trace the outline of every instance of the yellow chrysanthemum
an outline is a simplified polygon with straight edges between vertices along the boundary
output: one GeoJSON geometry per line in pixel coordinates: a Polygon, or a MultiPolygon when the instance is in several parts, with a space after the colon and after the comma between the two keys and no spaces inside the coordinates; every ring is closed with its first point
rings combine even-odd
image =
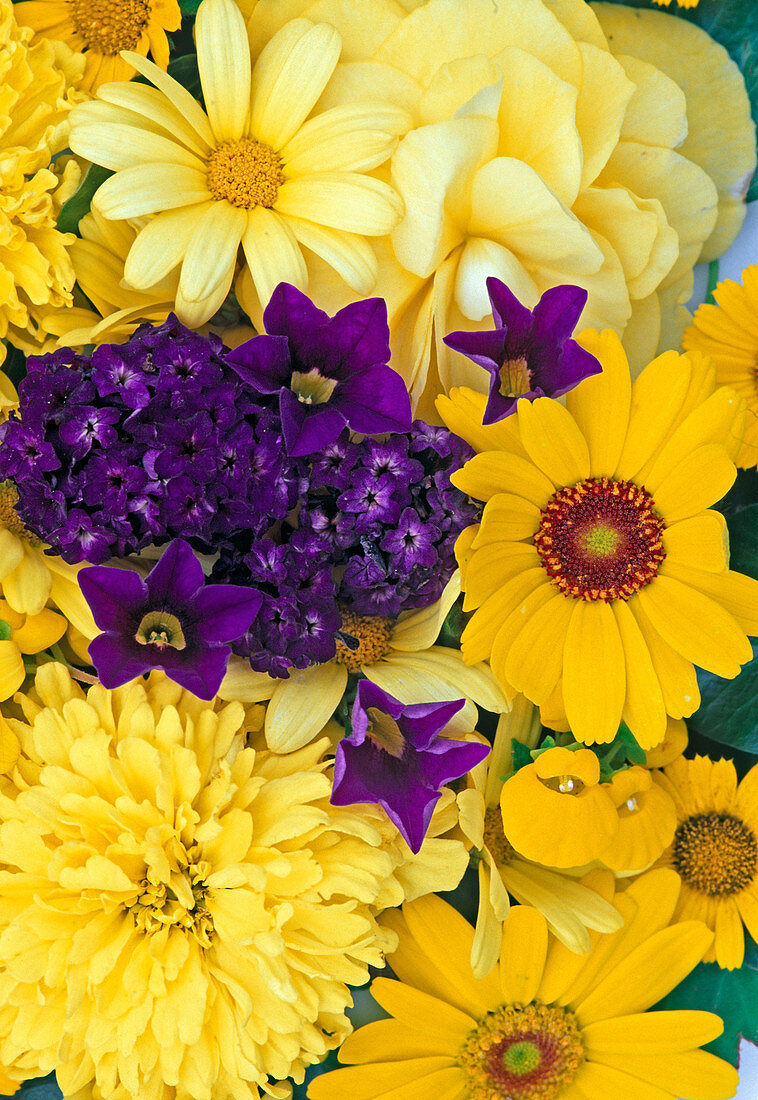
{"type": "Polygon", "coordinates": [[[314,1079],[309,1088],[309,1100],[491,1100],[501,1097],[519,1100],[670,1100],[685,1095],[721,1100],[733,1095],[739,1079],[736,1070],[721,1059],[696,1048],[721,1034],[723,1021],[712,1013],[697,1011],[646,1012],[698,964],[713,935],[699,920],[670,924],[678,892],[677,876],[665,871],[651,871],[616,899],[625,925],[608,937],[594,933],[594,948],[587,957],[573,954],[549,934],[544,916],[529,906],[514,906],[504,924],[499,970],[476,980],[468,964],[474,931],[453,908],[434,896],[424,897],[383,919],[399,935],[399,946],[390,959],[399,982],[378,978],[372,985],[373,996],[392,1017],[366,1025],[347,1039],[338,1054],[341,1061],[355,1064],[314,1079]]]}
{"type": "Polygon", "coordinates": [[[145,59],[127,52],[128,60],[157,87],[119,83],[100,89],[99,101],[80,106],[72,116],[71,148],[115,172],[97,191],[93,205],[109,220],[154,215],[131,246],[124,276],[137,290],[152,288],[181,264],[175,311],[183,322],[196,327],[213,316],[231,288],[241,244],[247,266],[236,290],[244,306],[251,293],[265,302],[281,280],[306,288],[307,276],[301,245],[324,257],[360,294],[370,291],[376,278],[375,256],[364,237],[388,234],[400,218],[403,203],[387,184],[365,174],[388,158],[408,120],[407,112],[374,96],[310,117],[339,59],[341,38],[329,24],[292,20],[268,43],[252,71],[244,21],[233,0],[202,0],[195,24],[199,70],[207,114],[183,87],[145,59]]]}
{"type": "Polygon", "coordinates": [[[323,727],[344,695],[349,672],[358,672],[401,701],[410,704],[465,698],[467,703],[454,718],[454,729],[469,733],[477,724],[476,704],[497,714],[508,709],[510,703],[484,662],[470,668],[457,650],[435,645],[443,623],[460,592],[460,577],[457,570],[438,601],[424,608],[404,613],[395,620],[379,616],[358,616],[343,608],[343,629],[359,640],[359,649],[351,650],[338,641],[335,659],[303,670],[292,669],[288,679],[273,679],[266,674],[253,672],[246,661],[233,658],[219,692],[220,698],[253,701],[269,699],[265,729],[268,746],[275,751],[292,751],[308,743],[323,727]]]}
{"type": "Polygon", "coordinates": [[[729,760],[714,761],[697,755],[693,760],[680,758],[656,775],[656,782],[675,802],[678,824],[672,845],[661,862],[676,869],[682,878],[682,889],[676,912],[679,919],[704,920],[715,933],[715,939],[704,959],[727,969],[741,967],[744,955],[743,921],[753,939],[758,939],[758,766],[753,767],[738,785],[734,764],[729,760]]]}
{"type": "Polygon", "coordinates": [[[136,69],[119,55],[122,50],[134,51],[143,58],[149,51],[161,70],[167,70],[169,59],[169,46],[166,31],[177,31],[181,24],[181,12],[177,0],[25,0],[15,6],[19,24],[30,27],[39,37],[65,41],[73,50],[84,54],[86,60],[81,86],[91,93],[108,81],[127,80],[134,75],[136,69]]]}
{"type": "Polygon", "coordinates": [[[716,365],[717,381],[738,391],[747,401],[747,415],[743,445],[736,459],[737,465],[746,468],[758,466],[758,265],[753,265],[742,271],[742,285],[728,278],[718,284],[714,292],[715,304],[701,304],[696,311],[692,325],[685,331],[682,344],[685,350],[697,350],[708,354],[716,365]]]}
{"type": "Polygon", "coordinates": [[[734,391],[715,385],[715,369],[704,356],[667,353],[653,361],[632,385],[626,359],[616,334],[586,332],[581,341],[605,369],[567,394],[566,407],[550,398],[518,402],[518,414],[484,430],[480,422],[485,398],[464,389],[437,401],[447,425],[481,451],[451,478],[460,489],[486,502],[481,525],[466,528],[457,543],[466,609],[476,609],[462,635],[462,652],[467,663],[489,658],[495,678],[563,717],[577,740],[587,743],[611,741],[623,719],[644,749],[658,744],[666,733],[667,716],[688,717],[700,704],[694,664],[731,679],[753,655],[746,633],[758,633],[758,582],[728,569],[727,533],[723,516],[709,509],[730,487],[737,472],[732,459],[740,447],[745,404],[734,391]]]}
{"type": "MultiPolygon", "coordinates": [[[[74,274],[68,250],[73,235],[60,233],[56,227],[58,201],[55,194],[62,185],[50,167],[52,158],[67,145],[67,119],[84,62],[60,42],[42,41],[30,46],[31,31],[17,25],[14,6],[7,0],[0,0],[0,83],[2,87],[2,108],[0,112],[0,335],[24,350],[38,350],[45,338],[39,331],[40,317],[49,309],[71,305],[74,274]]],[[[5,359],[5,347],[0,343],[0,363],[5,359]]]]}
{"type": "MultiPolygon", "coordinates": [[[[361,985],[395,943],[395,934],[376,925],[376,914],[403,901],[403,847],[362,813],[329,805],[331,786],[322,742],[283,756],[245,746],[245,712],[241,703],[205,704],[158,673],[110,692],[96,684],[85,696],[61,664],[45,664],[29,696],[15,696],[26,720],[8,720],[22,747],[17,766],[2,786],[0,802],[0,928],[0,1050],[13,1078],[56,1071],[63,1093],[80,1095],[97,1083],[96,1096],[113,1100],[224,1100],[289,1095],[274,1083],[291,1075],[302,1081],[304,1068],[338,1046],[350,1029],[348,984],[361,985]]],[[[449,857],[464,845],[438,839],[449,857]]]]}
{"type": "MultiPolygon", "coordinates": [[[[691,295],[693,265],[704,248],[719,255],[736,235],[744,213],[744,193],[755,162],[754,130],[743,78],[725,50],[700,29],[659,12],[643,13],[618,5],[591,6],[580,0],[435,0],[413,5],[361,0],[359,8],[333,0],[261,0],[249,9],[248,28],[254,54],[293,14],[329,20],[344,37],[346,51],[322,102],[328,108],[377,91],[412,112],[413,123],[389,161],[390,179],[406,204],[406,214],[389,239],[378,241],[379,274],[376,291],[388,301],[393,359],[422,415],[429,416],[435,394],[458,384],[484,389],[484,372],[442,342],[452,330],[486,328],[492,325],[486,278],[497,275],[531,308],[544,290],[562,282],[585,286],[590,296],[581,324],[612,328],[623,335],[633,366],[639,370],[659,349],[677,346],[689,317],[682,305],[691,295]],[[687,49],[676,48],[686,33],[687,49]]],[[[309,258],[311,295],[331,313],[351,295],[319,261],[309,258]]]]}
{"type": "MultiPolygon", "coordinates": [[[[569,878],[555,870],[522,858],[504,836],[500,804],[500,797],[505,777],[511,772],[510,748],[513,740],[530,745],[535,744],[540,731],[539,712],[522,696],[516,696],[511,713],[501,716],[490,755],[469,774],[466,788],[459,793],[460,829],[478,852],[478,910],[470,963],[477,978],[487,974],[497,962],[502,936],[502,924],[510,909],[509,895],[540,910],[557,938],[574,952],[587,952],[590,946],[588,928],[610,933],[621,926],[620,914],[595,885],[601,884],[596,875],[584,882],[569,878]]],[[[540,812],[534,804],[529,811],[535,817],[540,812]]],[[[546,831],[552,826],[544,820],[541,827],[546,831]]]]}

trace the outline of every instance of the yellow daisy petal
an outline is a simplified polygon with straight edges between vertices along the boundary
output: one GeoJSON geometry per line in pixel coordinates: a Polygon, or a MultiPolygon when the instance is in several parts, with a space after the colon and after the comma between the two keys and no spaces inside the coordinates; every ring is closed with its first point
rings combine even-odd
{"type": "Polygon", "coordinates": [[[669,566],[674,563],[717,573],[723,572],[728,568],[729,554],[728,531],[725,520],[721,513],[709,510],[667,527],[663,535],[663,542],[669,566]]]}
{"type": "Polygon", "coordinates": [[[334,711],[345,689],[347,681],[347,669],[333,661],[301,670],[292,669],[288,679],[280,681],[272,696],[266,712],[265,732],[267,743],[273,751],[281,753],[294,751],[309,743],[321,730],[334,711]]]}
{"type": "Polygon", "coordinates": [[[534,1000],[543,974],[548,945],[548,932],[545,917],[531,906],[513,906],[503,925],[503,938],[500,956],[500,982],[503,1001],[507,1004],[527,1005],[534,1000]]]}
{"type": "Polygon", "coordinates": [[[382,236],[390,232],[401,218],[403,209],[402,201],[393,189],[380,180],[352,172],[330,172],[324,171],[286,180],[279,189],[275,209],[282,214],[296,216],[327,226],[369,236],[382,236]]]}
{"type": "Polygon", "coordinates": [[[357,293],[363,296],[369,294],[375,286],[377,274],[377,260],[370,243],[359,235],[331,229],[308,220],[288,215],[287,224],[299,244],[309,249],[323,260],[357,293]]]}
{"type": "MultiPolygon", "coordinates": [[[[230,0],[205,0],[198,8],[195,23],[198,67],[208,118],[217,143],[237,140],[243,136],[248,113],[251,83],[251,66],[245,24],[238,6],[230,0]]],[[[262,141],[271,144],[266,137],[258,137],[262,141]]]]}
{"type": "Polygon", "coordinates": [[[617,1017],[590,1024],[583,1028],[583,1036],[588,1051],[636,1054],[643,1048],[647,1053],[671,1053],[685,1050],[708,1043],[723,1033],[723,1020],[712,1012],[692,1010],[679,1010],[674,1012],[660,1011],[617,1017]]]}
{"type": "Polygon", "coordinates": [[[0,640],[0,699],[5,700],[14,694],[23,682],[26,674],[22,656],[15,642],[11,640],[0,640]]]}
{"type": "Polygon", "coordinates": [[[713,443],[702,446],[691,452],[658,484],[654,492],[655,507],[668,525],[694,515],[718,501],[728,492],[736,477],[736,468],[720,444],[713,443]]]}
{"type": "Polygon", "coordinates": [[[246,211],[225,201],[220,201],[212,204],[200,214],[185,250],[179,287],[182,298],[189,302],[197,302],[219,292],[225,297],[231,284],[238,247],[248,227],[248,215],[246,211]],[[208,240],[214,241],[214,248],[208,249],[208,240]]]}
{"type": "Polygon", "coordinates": [[[96,193],[92,203],[108,218],[132,218],[173,208],[189,206],[207,201],[212,196],[208,190],[206,173],[185,165],[169,163],[151,163],[136,165],[123,169],[104,182],[96,193]]]}
{"type": "Polygon", "coordinates": [[[221,205],[210,201],[201,204],[159,214],[141,229],[129,250],[123,270],[123,277],[138,290],[150,288],[164,278],[181,263],[197,223],[213,205],[221,205]]]}
{"type": "Polygon", "coordinates": [[[541,510],[553,494],[554,486],[545,474],[530,461],[505,451],[488,451],[475,456],[451,476],[452,483],[463,492],[480,500],[487,501],[497,493],[511,493],[522,497],[541,510]]]}
{"type": "Polygon", "coordinates": [[[616,601],[612,606],[625,655],[626,673],[626,696],[623,712],[624,719],[637,740],[643,748],[655,746],[663,740],[666,731],[667,717],[661,686],[647,645],[633,613],[626,602],[616,601]]]}
{"type": "Polygon", "coordinates": [[[503,671],[505,680],[538,706],[547,701],[561,676],[566,637],[573,610],[573,601],[555,592],[532,614],[515,636],[509,648],[503,671]]]}
{"type": "Polygon", "coordinates": [[[275,287],[281,282],[288,282],[303,290],[307,285],[307,271],[301,250],[286,220],[278,215],[276,211],[257,206],[247,214],[248,222],[241,242],[253,281],[261,303],[267,303],[275,287]]]}
{"type": "Polygon", "coordinates": [[[631,383],[627,359],[618,336],[609,329],[600,334],[585,329],[578,341],[583,348],[598,359],[603,368],[601,373],[584,379],[566,395],[566,406],[586,441],[590,457],[589,477],[613,476],[624,444],[629,421],[631,402],[631,383]]]}
{"type": "Polygon", "coordinates": [[[518,402],[518,415],[522,441],[529,456],[538,468],[550,478],[556,486],[570,485],[583,480],[590,475],[590,458],[586,441],[570,412],[557,402],[549,398],[539,398],[533,402],[523,399],[518,402]]]}
{"type": "Polygon", "coordinates": [[[600,601],[592,602],[577,601],[568,627],[563,660],[563,697],[572,731],[577,739],[587,743],[604,743],[612,740],[618,730],[625,697],[625,673],[624,652],[617,624],[610,606],[600,601]]]}

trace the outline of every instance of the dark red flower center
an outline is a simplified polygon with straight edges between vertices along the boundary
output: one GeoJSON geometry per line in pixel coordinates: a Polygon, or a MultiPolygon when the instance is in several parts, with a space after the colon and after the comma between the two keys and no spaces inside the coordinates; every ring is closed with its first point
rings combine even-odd
{"type": "Polygon", "coordinates": [[[647,490],[630,482],[603,477],[587,479],[573,486],[559,489],[544,507],[534,542],[542,562],[553,584],[566,595],[576,599],[612,601],[618,599],[626,600],[652,581],[665,557],[662,538],[665,525],[654,509],[654,500],[647,490]]]}

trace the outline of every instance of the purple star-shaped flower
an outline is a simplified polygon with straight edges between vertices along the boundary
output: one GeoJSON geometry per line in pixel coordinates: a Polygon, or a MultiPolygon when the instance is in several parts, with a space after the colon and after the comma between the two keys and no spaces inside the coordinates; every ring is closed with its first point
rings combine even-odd
{"type": "Polygon", "coordinates": [[[443,784],[463,776],[488,755],[489,747],[478,742],[456,741],[439,736],[440,732],[465,703],[463,699],[449,702],[405,705],[368,680],[360,680],[352,714],[352,733],[337,744],[331,801],[335,806],[374,801],[382,806],[414,853],[420,850],[443,784]]]}
{"type": "Polygon", "coordinates": [[[515,412],[518,398],[534,399],[543,396],[557,397],[563,395],[584,379],[603,370],[599,361],[570,338],[588,297],[586,290],[575,285],[560,285],[547,290],[532,311],[523,306],[503,282],[491,276],[486,282],[495,324],[495,330],[454,332],[444,337],[445,344],[466,356],[490,373],[489,396],[483,419],[483,424],[492,424],[515,412]]]}
{"type": "Polygon", "coordinates": [[[226,672],[230,651],[228,644],[245,634],[260,609],[261,597],[257,591],[239,585],[206,584],[202,568],[187,541],[174,539],[145,579],[133,571],[107,566],[93,566],[82,569],[77,578],[99,628],[104,631],[89,644],[89,655],[105,688],[115,688],[155,668],[163,669],[168,677],[201,699],[214,698],[226,672]]]}
{"type": "Polygon", "coordinates": [[[410,430],[411,423],[410,400],[403,380],[388,364],[390,354],[386,304],[380,297],[349,304],[332,318],[317,308],[306,295],[287,283],[278,284],[263,315],[266,333],[253,337],[225,357],[242,379],[262,394],[279,394],[279,409],[287,453],[294,458],[318,451],[337,438],[345,425],[362,434],[372,434],[410,430]]]}

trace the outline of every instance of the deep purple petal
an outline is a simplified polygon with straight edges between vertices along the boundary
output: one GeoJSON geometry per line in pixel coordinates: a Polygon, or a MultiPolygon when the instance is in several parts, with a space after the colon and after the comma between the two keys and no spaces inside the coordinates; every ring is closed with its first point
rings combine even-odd
{"type": "Polygon", "coordinates": [[[159,662],[155,661],[153,667],[162,668],[168,677],[199,698],[206,700],[212,699],[217,693],[225,674],[231,652],[230,647],[225,646],[197,646],[192,649],[178,650],[168,647],[162,651],[159,662]]]}
{"type": "Polygon", "coordinates": [[[404,705],[402,715],[398,722],[403,733],[417,751],[425,752],[455,715],[466,704],[464,699],[447,702],[404,705]]]}
{"type": "Polygon", "coordinates": [[[194,595],[204,586],[204,576],[202,567],[188,543],[182,539],[173,539],[146,578],[150,606],[151,610],[165,609],[170,611],[193,600],[194,595]]]}
{"type": "Polygon", "coordinates": [[[304,334],[323,327],[329,320],[328,315],[317,308],[307,296],[291,284],[280,283],[274,290],[263,314],[263,322],[266,333],[286,337],[297,348],[299,344],[299,339],[304,334]]]}
{"type": "Polygon", "coordinates": [[[492,308],[495,329],[506,327],[510,334],[527,332],[532,326],[532,312],[520,302],[509,288],[500,280],[495,277],[487,277],[486,285],[492,308]]]}
{"type": "Polygon", "coordinates": [[[534,337],[535,344],[559,346],[571,336],[588,297],[586,289],[568,284],[552,287],[544,292],[532,313],[534,337]]]}
{"type": "Polygon", "coordinates": [[[84,597],[88,604],[98,627],[105,631],[128,632],[135,633],[147,603],[148,595],[147,587],[141,576],[134,571],[108,566],[89,566],[80,570],[77,578],[84,597]]]}
{"type": "Polygon", "coordinates": [[[332,404],[341,412],[352,429],[363,434],[409,431],[412,423],[410,400],[405,384],[399,374],[389,367],[376,366],[368,370],[361,371],[337,387],[332,404]]]}
{"type": "Polygon", "coordinates": [[[336,369],[329,369],[328,376],[343,379],[349,378],[353,372],[379,365],[386,365],[390,358],[389,331],[386,302],[376,297],[352,303],[340,310],[329,322],[329,333],[327,343],[329,361],[336,369]]]}
{"type": "Polygon", "coordinates": [[[250,627],[260,608],[262,600],[260,592],[248,587],[218,584],[206,586],[193,600],[194,632],[195,636],[200,642],[208,644],[231,642],[241,637],[250,627]]]}
{"type": "MultiPolygon", "coordinates": [[[[489,371],[496,369],[496,373],[504,362],[506,341],[506,330],[502,328],[479,331],[469,331],[465,330],[452,332],[443,338],[443,342],[448,346],[466,356],[480,366],[489,371]]],[[[497,378],[499,384],[499,372],[497,378]]]]}
{"type": "Polygon", "coordinates": [[[309,406],[300,401],[293,392],[283,388],[280,392],[280,413],[283,433],[288,456],[295,457],[307,455],[319,450],[337,438],[345,425],[345,417],[337,410],[327,405],[317,406],[309,406]]]}
{"type": "Polygon", "coordinates": [[[535,373],[534,381],[540,380],[541,388],[551,396],[557,397],[566,393],[584,379],[602,371],[602,366],[598,360],[573,340],[566,340],[560,356],[546,357],[545,363],[540,363],[535,373]]]}
{"type": "Polygon", "coordinates": [[[434,746],[424,754],[421,774],[430,786],[437,788],[466,774],[488,756],[491,746],[478,742],[453,741],[440,737],[434,746]]]}
{"type": "Polygon", "coordinates": [[[286,336],[260,334],[255,336],[227,354],[226,360],[233,368],[240,378],[257,391],[266,394],[275,393],[283,386],[288,386],[291,373],[291,361],[289,343],[286,336]]]}
{"type": "Polygon", "coordinates": [[[352,733],[350,739],[354,744],[359,744],[364,738],[368,725],[367,710],[373,707],[387,714],[395,720],[400,718],[405,708],[401,702],[368,679],[361,679],[358,685],[352,712],[352,733]]]}
{"type": "Polygon", "coordinates": [[[89,645],[88,651],[101,683],[108,689],[116,688],[147,672],[153,667],[145,651],[147,647],[139,645],[133,638],[110,633],[99,634],[89,645]]]}

